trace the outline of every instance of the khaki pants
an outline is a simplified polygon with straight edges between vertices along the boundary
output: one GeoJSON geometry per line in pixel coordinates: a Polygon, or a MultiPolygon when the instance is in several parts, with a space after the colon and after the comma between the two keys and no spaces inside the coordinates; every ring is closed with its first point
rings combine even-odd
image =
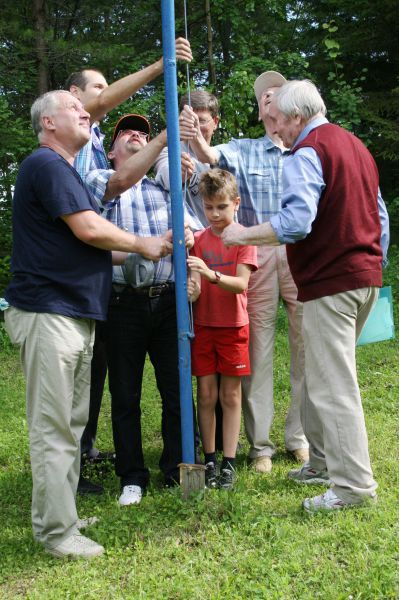
{"type": "Polygon", "coordinates": [[[35,539],[48,547],[54,547],[77,531],[76,525],[77,517],[75,499],[79,475],[80,459],[80,440],[88,417],[90,384],[90,371],[94,333],[94,320],[71,318],[54,314],[29,312],[10,307],[5,313],[5,323],[12,342],[20,346],[22,364],[26,380],[26,400],[33,485],[32,496],[32,524],[35,539]]]}
{"type": "Polygon", "coordinates": [[[290,365],[291,401],[285,425],[285,445],[288,450],[307,448],[308,444],[301,424],[300,409],[304,391],[304,354],[301,330],[302,324],[302,303],[297,301],[297,290],[288,265],[285,246],[270,247],[262,246],[258,248],[258,270],[251,275],[248,292],[248,309],[250,324],[250,358],[252,375],[243,378],[243,407],[244,421],[247,437],[250,444],[250,458],[274,454],[274,446],[270,439],[270,434],[274,413],[273,388],[273,360],[275,333],[279,298],[282,297],[288,316],[288,330],[291,360],[290,365]]]}
{"type": "Polygon", "coordinates": [[[355,349],[357,339],[378,296],[378,288],[363,288],[317,299],[304,303],[303,322],[303,331],[305,347],[306,393],[304,402],[302,420],[310,445],[310,465],[318,470],[327,468],[329,475],[335,486],[334,491],[344,501],[355,504],[361,502],[365,497],[373,495],[377,485],[373,478],[368,451],[368,442],[363,411],[357,379],[355,349]]]}

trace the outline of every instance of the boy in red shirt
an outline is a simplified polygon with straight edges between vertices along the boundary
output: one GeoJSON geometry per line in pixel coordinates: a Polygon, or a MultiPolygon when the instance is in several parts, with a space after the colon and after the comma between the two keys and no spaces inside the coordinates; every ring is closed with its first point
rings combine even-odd
{"type": "Polygon", "coordinates": [[[198,402],[198,418],[205,458],[207,487],[218,487],[229,489],[233,486],[235,477],[235,459],[241,420],[241,377],[250,374],[249,354],[248,350],[249,332],[246,292],[251,271],[257,269],[256,247],[250,246],[237,246],[225,247],[220,236],[225,227],[232,224],[240,203],[235,176],[221,169],[212,169],[201,174],[199,190],[203,200],[204,211],[210,226],[204,230],[195,233],[195,242],[187,262],[190,272],[188,283],[188,293],[191,300],[196,301],[194,313],[195,337],[192,344],[192,373],[197,376],[198,402]],[[215,406],[219,395],[223,411],[223,456],[219,479],[216,474],[215,433],[215,406]]]}

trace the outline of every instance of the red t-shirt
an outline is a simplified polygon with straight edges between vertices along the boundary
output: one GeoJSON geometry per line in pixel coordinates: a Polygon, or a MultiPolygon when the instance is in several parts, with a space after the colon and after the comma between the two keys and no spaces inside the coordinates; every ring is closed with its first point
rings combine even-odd
{"type": "MultiPolygon", "coordinates": [[[[218,285],[212,284],[205,277],[201,277],[201,293],[194,305],[194,320],[196,324],[215,327],[240,327],[249,323],[247,309],[247,296],[246,292],[238,294],[223,289],[218,285]]],[[[220,271],[223,275],[236,276],[237,264],[245,264],[250,266],[253,270],[257,270],[257,249],[253,246],[239,246],[225,247],[220,237],[213,233],[210,227],[195,233],[195,244],[189,253],[202,259],[210,269],[220,271]]]]}

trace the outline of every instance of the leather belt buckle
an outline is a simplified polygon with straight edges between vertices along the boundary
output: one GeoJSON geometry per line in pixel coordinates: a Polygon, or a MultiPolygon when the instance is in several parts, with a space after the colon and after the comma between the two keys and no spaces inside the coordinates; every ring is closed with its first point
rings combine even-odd
{"type": "Polygon", "coordinates": [[[166,288],[162,285],[157,285],[159,286],[151,286],[148,290],[148,297],[151,298],[159,297],[163,292],[166,288]]]}

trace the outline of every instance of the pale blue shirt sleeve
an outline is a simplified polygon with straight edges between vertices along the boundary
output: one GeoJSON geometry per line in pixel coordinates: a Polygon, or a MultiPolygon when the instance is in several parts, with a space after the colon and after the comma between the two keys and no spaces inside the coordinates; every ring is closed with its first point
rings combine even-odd
{"type": "Polygon", "coordinates": [[[319,200],[325,187],[320,160],[313,148],[303,148],[285,159],[283,170],[283,188],[282,207],[280,212],[270,218],[270,223],[280,243],[293,243],[306,237],[310,232],[317,213],[319,200]]]}
{"type": "Polygon", "coordinates": [[[378,189],[378,207],[381,226],[381,244],[383,255],[383,267],[386,267],[388,263],[387,254],[389,245],[390,237],[389,222],[389,218],[385,203],[384,202],[381,195],[380,189],[378,189]]]}
{"type": "Polygon", "coordinates": [[[103,198],[105,194],[107,185],[110,178],[116,171],[109,169],[94,169],[89,172],[86,177],[86,184],[89,188],[97,203],[101,209],[106,209],[112,207],[114,201],[103,203],[103,198]]]}

